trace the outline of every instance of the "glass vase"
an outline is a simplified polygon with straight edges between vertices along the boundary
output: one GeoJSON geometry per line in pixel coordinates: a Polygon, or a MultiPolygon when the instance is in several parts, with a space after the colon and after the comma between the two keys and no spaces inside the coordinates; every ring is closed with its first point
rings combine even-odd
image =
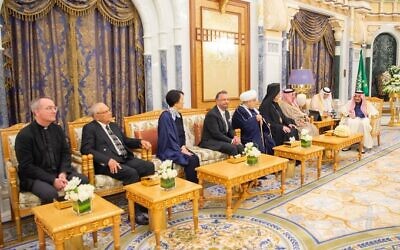
{"type": "Polygon", "coordinates": [[[92,198],[90,198],[84,201],[80,201],[78,200],[76,201],[72,201],[72,206],[73,210],[77,215],[81,215],[89,213],[91,213],[92,209],[92,198]]]}
{"type": "Polygon", "coordinates": [[[301,139],[301,147],[302,147],[306,148],[311,146],[312,145],[312,141],[310,139],[309,141],[301,139]]]}
{"type": "Polygon", "coordinates": [[[167,191],[172,189],[175,188],[175,178],[169,178],[165,179],[161,178],[160,180],[160,184],[161,188],[167,191]]]}
{"type": "Polygon", "coordinates": [[[258,157],[252,156],[247,156],[247,165],[252,166],[257,164],[258,162],[258,157]]]}

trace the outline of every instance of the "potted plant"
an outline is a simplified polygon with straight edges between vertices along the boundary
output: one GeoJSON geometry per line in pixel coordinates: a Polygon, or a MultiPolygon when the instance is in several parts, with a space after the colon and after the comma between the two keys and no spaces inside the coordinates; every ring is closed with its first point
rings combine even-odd
{"type": "Polygon", "coordinates": [[[382,92],[390,95],[391,94],[400,93],[400,66],[393,65],[389,67],[389,69],[384,74],[384,79],[387,79],[383,81],[383,87],[382,92]]]}
{"type": "Polygon", "coordinates": [[[160,178],[160,186],[165,190],[169,190],[174,188],[175,186],[175,179],[177,175],[177,171],[174,169],[173,168],[173,164],[172,160],[166,160],[164,161],[163,161],[159,168],[157,172],[160,178]]]}
{"type": "Polygon", "coordinates": [[[301,147],[305,147],[303,148],[310,147],[312,144],[312,137],[313,136],[309,135],[309,131],[306,129],[302,129],[301,132],[300,137],[301,143],[301,147]]]}
{"type": "Polygon", "coordinates": [[[253,142],[250,142],[245,144],[244,152],[247,158],[247,164],[251,166],[257,164],[258,162],[258,158],[261,154],[257,147],[255,147],[253,142]]]}
{"type": "Polygon", "coordinates": [[[65,199],[67,200],[71,200],[72,202],[72,207],[75,212],[79,215],[80,215],[92,212],[92,200],[94,196],[94,186],[90,184],[80,184],[82,180],[78,177],[74,177],[69,181],[64,189],[65,193],[65,199]]]}

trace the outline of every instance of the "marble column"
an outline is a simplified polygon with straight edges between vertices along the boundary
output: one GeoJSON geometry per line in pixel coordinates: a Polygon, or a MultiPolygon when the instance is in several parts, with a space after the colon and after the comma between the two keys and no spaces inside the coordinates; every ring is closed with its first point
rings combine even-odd
{"type": "Polygon", "coordinates": [[[146,111],[150,111],[153,110],[153,102],[152,83],[152,60],[151,55],[144,55],[145,76],[145,80],[146,92],[145,91],[146,98],[146,111]]]}
{"type": "Polygon", "coordinates": [[[370,82],[371,76],[371,61],[372,53],[371,44],[367,44],[366,46],[365,61],[365,65],[367,80],[368,85],[369,83],[370,94],[372,94],[370,82]]]}
{"type": "Polygon", "coordinates": [[[335,54],[333,60],[333,65],[334,73],[333,71],[334,76],[333,89],[332,88],[333,94],[333,98],[335,99],[339,98],[340,88],[340,68],[341,54],[340,56],[341,43],[340,41],[336,41],[335,44],[335,54]]]}
{"type": "Polygon", "coordinates": [[[258,99],[261,100],[263,99],[264,95],[265,84],[264,83],[264,61],[265,47],[264,42],[265,44],[264,33],[264,27],[262,26],[258,26],[258,99]]]}
{"type": "Polygon", "coordinates": [[[165,50],[161,50],[159,51],[160,55],[160,61],[161,79],[161,92],[162,108],[164,109],[168,108],[168,106],[165,100],[165,97],[167,93],[168,89],[168,85],[167,66],[167,51],[165,50]]]}
{"type": "Polygon", "coordinates": [[[350,97],[352,96],[354,86],[353,81],[353,68],[354,52],[353,43],[354,42],[350,41],[349,48],[349,62],[348,83],[348,91],[347,96],[350,97]]]}
{"type": "Polygon", "coordinates": [[[175,71],[176,85],[176,89],[181,90],[182,90],[182,46],[180,45],[175,45],[175,71]]]}
{"type": "Polygon", "coordinates": [[[281,84],[283,87],[287,86],[288,79],[289,61],[288,41],[288,33],[285,31],[283,31],[282,34],[282,39],[283,37],[282,44],[282,68],[281,77],[282,81],[281,84]]]}

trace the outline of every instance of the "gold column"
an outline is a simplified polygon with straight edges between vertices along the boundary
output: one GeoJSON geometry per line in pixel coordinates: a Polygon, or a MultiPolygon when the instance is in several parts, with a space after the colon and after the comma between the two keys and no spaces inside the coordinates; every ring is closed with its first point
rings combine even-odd
{"type": "Polygon", "coordinates": [[[70,79],[73,86],[73,112],[72,119],[74,120],[80,117],[79,93],[78,90],[79,83],[78,74],[78,65],[77,52],[76,29],[76,16],[69,15],[69,45],[70,43],[69,50],[69,68],[71,79],[70,79]]]}

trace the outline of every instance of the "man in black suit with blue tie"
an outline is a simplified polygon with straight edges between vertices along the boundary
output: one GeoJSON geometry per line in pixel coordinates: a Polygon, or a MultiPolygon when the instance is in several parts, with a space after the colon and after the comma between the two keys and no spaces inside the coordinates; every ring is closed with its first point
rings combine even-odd
{"type": "MultiPolygon", "coordinates": [[[[143,147],[147,149],[151,148],[151,144],[147,141],[138,139],[129,138],[124,135],[118,125],[112,121],[112,114],[110,108],[103,103],[96,103],[91,107],[89,111],[94,120],[83,127],[81,149],[81,154],[93,154],[95,173],[111,176],[113,178],[120,180],[126,185],[137,182],[144,176],[150,175],[154,173],[154,163],[135,158],[129,149],[143,147]]],[[[136,217],[135,219],[138,224],[148,224],[147,216],[136,209],[136,217]]]]}
{"type": "Polygon", "coordinates": [[[205,148],[218,151],[233,156],[242,153],[244,148],[240,141],[240,138],[234,135],[234,131],[231,124],[230,119],[230,115],[227,109],[228,109],[229,100],[227,91],[223,90],[218,92],[216,96],[216,105],[210,110],[208,112],[205,117],[203,127],[202,138],[199,146],[205,148]]]}

